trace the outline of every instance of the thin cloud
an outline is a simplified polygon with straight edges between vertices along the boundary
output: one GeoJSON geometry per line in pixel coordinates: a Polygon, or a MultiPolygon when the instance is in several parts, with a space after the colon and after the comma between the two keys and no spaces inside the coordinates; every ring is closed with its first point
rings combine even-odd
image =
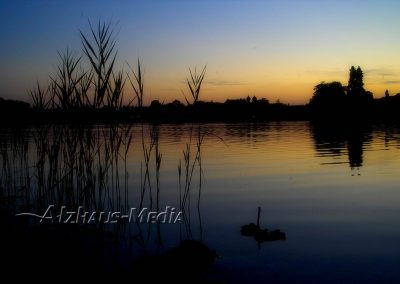
{"type": "Polygon", "coordinates": [[[334,76],[341,76],[347,71],[340,69],[341,70],[334,68],[336,69],[326,70],[308,70],[306,71],[308,74],[315,75],[334,76]]]}
{"type": "Polygon", "coordinates": [[[375,68],[371,69],[366,69],[364,72],[365,74],[370,75],[374,75],[378,76],[383,77],[397,76],[398,74],[399,73],[394,71],[394,70],[387,68],[375,68]]]}
{"type": "Polygon", "coordinates": [[[400,84],[400,81],[398,80],[387,80],[389,81],[384,81],[385,84],[400,84]]]}
{"type": "MultiPolygon", "coordinates": [[[[362,70],[363,70],[365,75],[372,76],[387,77],[396,76],[400,75],[398,74],[400,73],[392,68],[381,68],[363,69],[361,65],[362,70]]],[[[309,74],[316,74],[320,75],[321,74],[327,76],[340,76],[347,75],[349,71],[345,68],[341,69],[335,68],[331,69],[325,70],[307,70],[306,72],[309,74]]]]}
{"type": "Polygon", "coordinates": [[[204,81],[204,84],[216,86],[234,86],[243,85],[247,85],[247,83],[245,82],[236,81],[224,80],[206,80],[208,81],[204,81]]]}

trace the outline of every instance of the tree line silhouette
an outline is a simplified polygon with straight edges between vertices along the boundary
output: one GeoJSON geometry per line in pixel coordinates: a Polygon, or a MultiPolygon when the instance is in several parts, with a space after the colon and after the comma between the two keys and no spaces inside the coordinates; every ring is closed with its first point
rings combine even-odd
{"type": "MultiPolygon", "coordinates": [[[[178,122],[249,121],[290,120],[305,120],[339,122],[366,121],[396,121],[400,120],[398,109],[400,109],[400,94],[390,96],[387,90],[384,98],[374,99],[372,93],[364,89],[363,73],[360,67],[356,68],[351,66],[348,85],[344,87],[339,81],[327,82],[321,82],[314,87],[314,93],[307,105],[290,105],[279,102],[271,103],[265,98],[258,99],[256,96],[236,99],[227,99],[224,103],[199,100],[199,92],[194,91],[192,104],[185,96],[186,105],[177,99],[169,103],[162,103],[157,100],[153,100],[148,107],[143,105],[143,86],[137,90],[137,105],[125,105],[118,101],[115,89],[109,104],[102,105],[97,97],[92,106],[82,104],[83,99],[75,98],[73,104],[68,103],[70,97],[67,92],[59,92],[60,101],[51,107],[49,101],[45,102],[43,95],[36,95],[37,100],[31,105],[25,102],[20,101],[0,99],[0,114],[3,122],[10,123],[9,117],[12,121],[45,122],[83,121],[89,122],[134,121],[163,122],[178,122]]],[[[37,85],[36,93],[41,94],[42,90],[37,85]]],[[[135,75],[140,85],[143,79],[135,75]]]]}

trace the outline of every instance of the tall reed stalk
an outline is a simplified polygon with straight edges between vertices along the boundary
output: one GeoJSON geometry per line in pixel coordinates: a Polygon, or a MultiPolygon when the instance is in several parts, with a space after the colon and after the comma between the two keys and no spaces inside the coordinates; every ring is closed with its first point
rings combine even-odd
{"type": "MultiPolygon", "coordinates": [[[[85,73],[81,74],[77,74],[77,67],[82,57],[77,57],[73,56],[69,50],[67,49],[65,53],[63,54],[59,52],[60,63],[58,67],[57,72],[55,77],[50,77],[55,86],[53,94],[59,108],[66,110],[74,107],[77,102],[77,92],[76,87],[85,75],[85,73]]],[[[80,96],[78,93],[78,97],[80,96]]]]}
{"type": "Polygon", "coordinates": [[[109,90],[107,99],[108,103],[108,107],[109,107],[115,110],[120,109],[122,108],[123,104],[123,90],[125,85],[126,79],[125,77],[124,79],[123,72],[119,71],[115,76],[114,72],[112,75],[112,79],[113,85],[109,84],[109,90]]]}
{"type": "Polygon", "coordinates": [[[194,134],[194,125],[192,125],[190,129],[189,140],[183,153],[183,163],[180,161],[178,165],[179,189],[180,209],[184,213],[183,216],[186,233],[186,237],[190,239],[192,238],[191,211],[191,205],[192,183],[194,175],[197,169],[199,179],[197,201],[197,210],[199,221],[200,238],[202,238],[202,227],[200,209],[200,204],[202,181],[202,174],[203,174],[201,158],[202,146],[205,135],[201,130],[200,125],[194,134]],[[194,138],[197,138],[195,147],[192,146],[194,138]]]}
{"type": "Polygon", "coordinates": [[[132,67],[128,64],[129,67],[134,76],[134,80],[132,80],[128,73],[128,78],[133,89],[135,93],[135,97],[137,101],[137,107],[141,110],[143,106],[144,90],[144,75],[143,77],[140,61],[139,57],[138,59],[137,64],[137,71],[135,72],[132,67]]]}
{"type": "Polygon", "coordinates": [[[37,84],[36,89],[31,90],[30,93],[31,98],[33,103],[33,107],[36,109],[40,110],[44,110],[48,108],[50,104],[50,100],[48,98],[48,94],[49,88],[48,88],[45,90],[41,88],[39,82],[37,82],[37,84]]]}
{"type": "MultiPolygon", "coordinates": [[[[190,95],[192,96],[193,100],[192,104],[196,104],[198,102],[202,83],[206,73],[206,67],[205,65],[200,74],[197,73],[197,69],[196,66],[193,73],[190,67],[189,70],[190,77],[186,78],[186,80],[188,87],[190,91],[190,95]]],[[[184,95],[186,101],[189,106],[191,104],[188,98],[184,95]]]]}
{"type": "Polygon", "coordinates": [[[81,30],[80,32],[84,53],[90,62],[95,74],[95,94],[93,102],[93,107],[99,107],[103,106],[107,96],[107,91],[109,90],[110,80],[113,70],[117,54],[115,50],[116,42],[113,37],[113,30],[110,28],[111,24],[101,23],[99,21],[96,30],[89,21],[91,37],[85,35],[81,30]]]}

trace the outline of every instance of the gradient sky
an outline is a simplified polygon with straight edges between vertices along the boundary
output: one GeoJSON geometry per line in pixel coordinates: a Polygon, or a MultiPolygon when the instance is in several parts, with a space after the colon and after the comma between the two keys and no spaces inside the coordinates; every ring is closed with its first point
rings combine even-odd
{"type": "MultiPolygon", "coordinates": [[[[188,67],[201,67],[207,64],[207,73],[200,99],[205,100],[224,101],[228,98],[244,97],[248,95],[266,98],[273,102],[277,100],[292,104],[306,103],[312,94],[314,86],[322,81],[338,80],[346,85],[351,65],[361,66],[365,73],[364,81],[366,89],[372,91],[375,97],[381,97],[387,88],[392,95],[400,91],[400,1],[326,1],[322,0],[306,1],[197,0],[124,1],[30,0],[0,0],[0,97],[29,100],[28,90],[32,88],[37,80],[44,85],[48,83],[48,75],[55,72],[58,61],[57,51],[65,51],[67,47],[77,54],[81,53],[79,30],[88,32],[88,19],[95,24],[99,20],[112,21],[116,32],[119,66],[128,71],[125,62],[132,64],[140,57],[145,70],[145,89],[146,103],[153,99],[168,102],[176,98],[184,101],[181,90],[187,91],[184,81],[188,73],[188,67]]],[[[127,89],[125,95],[130,96],[131,90],[127,89]]]]}

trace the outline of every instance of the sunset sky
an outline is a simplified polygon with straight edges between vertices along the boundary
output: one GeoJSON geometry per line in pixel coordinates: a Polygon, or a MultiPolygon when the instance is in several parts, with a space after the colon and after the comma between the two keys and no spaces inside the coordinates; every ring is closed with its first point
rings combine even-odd
{"type": "MultiPolygon", "coordinates": [[[[118,66],[128,72],[125,61],[133,65],[139,56],[145,71],[145,104],[154,99],[167,102],[177,99],[184,101],[181,90],[187,92],[184,81],[188,73],[188,68],[207,64],[207,72],[200,100],[224,101],[228,98],[252,96],[265,97],[272,102],[278,100],[292,104],[307,103],[315,86],[318,82],[337,80],[346,85],[351,65],[361,66],[365,73],[364,81],[366,89],[372,91],[375,97],[381,97],[387,88],[391,94],[400,93],[400,1],[325,1],[321,0],[309,1],[202,0],[118,1],[56,1],[0,0],[0,97],[29,100],[28,90],[32,88],[37,80],[44,85],[48,84],[50,74],[55,72],[58,61],[57,51],[65,51],[67,47],[78,55],[82,52],[79,31],[88,32],[88,20],[96,24],[98,20],[111,21],[115,31],[118,50],[118,66]]],[[[125,96],[133,95],[128,88],[125,96]]]]}

